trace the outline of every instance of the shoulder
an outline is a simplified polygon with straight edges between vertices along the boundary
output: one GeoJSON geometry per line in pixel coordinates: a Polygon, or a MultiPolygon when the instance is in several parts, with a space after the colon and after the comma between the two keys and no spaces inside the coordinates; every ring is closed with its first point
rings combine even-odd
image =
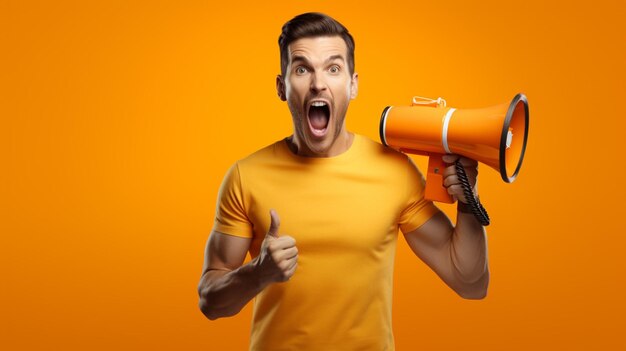
{"type": "Polygon", "coordinates": [[[359,138],[360,149],[361,156],[372,162],[381,162],[390,165],[405,167],[413,162],[411,160],[407,155],[392,148],[383,145],[365,136],[359,135],[355,135],[355,138],[359,138]]]}
{"type": "Polygon", "coordinates": [[[257,175],[267,174],[268,170],[272,168],[272,164],[276,158],[277,149],[279,148],[281,141],[277,141],[258,150],[234,162],[229,168],[223,178],[222,183],[222,189],[232,189],[240,195],[243,194],[244,184],[249,182],[249,180],[255,178],[250,175],[257,175]]]}
{"type": "Polygon", "coordinates": [[[251,185],[266,181],[271,182],[272,178],[283,173],[287,170],[291,169],[290,165],[293,165],[293,160],[288,156],[290,155],[284,139],[272,143],[263,147],[252,153],[236,161],[232,167],[236,168],[239,179],[242,184],[251,185]]]}
{"type": "Polygon", "coordinates": [[[384,177],[400,182],[421,182],[423,179],[423,175],[411,158],[406,154],[389,147],[383,145],[364,136],[357,136],[361,138],[360,145],[361,152],[360,161],[361,169],[367,169],[371,172],[384,175],[384,177]]]}
{"type": "Polygon", "coordinates": [[[283,158],[283,154],[282,149],[284,145],[284,139],[275,142],[264,147],[256,151],[237,161],[236,164],[238,167],[242,167],[246,168],[260,165],[283,158]]]}

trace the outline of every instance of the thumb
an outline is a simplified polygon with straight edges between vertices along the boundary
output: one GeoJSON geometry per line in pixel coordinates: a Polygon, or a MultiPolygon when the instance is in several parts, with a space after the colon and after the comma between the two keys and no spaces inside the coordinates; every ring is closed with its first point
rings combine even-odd
{"type": "Polygon", "coordinates": [[[460,157],[458,154],[445,154],[442,156],[442,160],[446,163],[451,164],[456,162],[460,157]]]}
{"type": "Polygon", "coordinates": [[[278,237],[279,233],[280,222],[280,218],[275,210],[271,209],[270,212],[271,220],[269,229],[267,233],[267,235],[275,237],[278,237]]]}

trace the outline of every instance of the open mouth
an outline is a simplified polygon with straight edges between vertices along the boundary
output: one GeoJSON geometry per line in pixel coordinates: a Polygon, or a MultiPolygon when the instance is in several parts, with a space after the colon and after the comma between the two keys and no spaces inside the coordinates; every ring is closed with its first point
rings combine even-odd
{"type": "Polygon", "coordinates": [[[327,130],[330,117],[330,109],[328,104],[324,101],[313,101],[310,105],[308,111],[308,119],[310,128],[313,135],[321,137],[325,135],[327,130]]]}

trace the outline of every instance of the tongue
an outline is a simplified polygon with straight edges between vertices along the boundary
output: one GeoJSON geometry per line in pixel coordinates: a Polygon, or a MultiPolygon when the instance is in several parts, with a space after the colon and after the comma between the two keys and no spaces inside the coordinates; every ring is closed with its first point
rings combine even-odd
{"type": "Polygon", "coordinates": [[[328,118],[323,108],[311,107],[309,114],[310,124],[311,122],[312,127],[316,129],[321,130],[327,127],[328,119],[328,118]]]}

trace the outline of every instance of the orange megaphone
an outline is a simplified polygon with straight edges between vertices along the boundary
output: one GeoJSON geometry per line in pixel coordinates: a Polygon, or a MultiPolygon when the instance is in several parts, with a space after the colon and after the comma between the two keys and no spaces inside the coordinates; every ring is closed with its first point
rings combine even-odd
{"type": "Polygon", "coordinates": [[[427,199],[448,203],[454,202],[443,185],[442,171],[446,167],[441,157],[447,153],[455,153],[481,162],[500,172],[502,179],[508,183],[512,182],[518,174],[522,164],[528,137],[529,115],[527,96],[520,93],[513,98],[512,102],[480,109],[458,109],[446,107],[446,101],[440,98],[435,100],[414,96],[412,106],[386,107],[383,111],[380,123],[380,141],[385,145],[404,152],[429,156],[425,195],[427,199]]]}

